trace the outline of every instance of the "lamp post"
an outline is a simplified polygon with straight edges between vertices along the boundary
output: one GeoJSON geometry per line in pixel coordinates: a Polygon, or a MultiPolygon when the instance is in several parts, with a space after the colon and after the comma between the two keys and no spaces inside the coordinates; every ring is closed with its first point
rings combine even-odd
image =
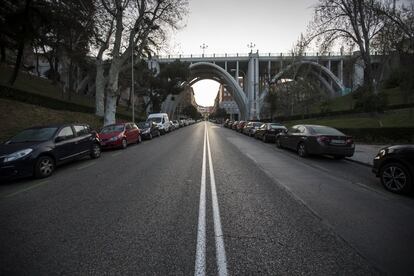
{"type": "MultiPolygon", "coordinates": [[[[131,95],[132,101],[131,99],[132,109],[132,122],[135,123],[135,104],[134,100],[135,96],[134,91],[134,49],[135,49],[134,45],[131,45],[131,93],[130,91],[131,95]]],[[[135,29],[131,30],[134,31],[134,30],[135,29]]]]}
{"type": "Polygon", "coordinates": [[[253,51],[253,48],[256,47],[256,44],[255,44],[251,42],[248,44],[247,43],[247,47],[250,48],[250,53],[254,52],[253,51]]]}
{"type": "Polygon", "coordinates": [[[207,46],[204,42],[200,47],[203,51],[202,57],[203,56],[204,58],[205,50],[206,48],[207,50],[208,46],[208,44],[207,46]]]}

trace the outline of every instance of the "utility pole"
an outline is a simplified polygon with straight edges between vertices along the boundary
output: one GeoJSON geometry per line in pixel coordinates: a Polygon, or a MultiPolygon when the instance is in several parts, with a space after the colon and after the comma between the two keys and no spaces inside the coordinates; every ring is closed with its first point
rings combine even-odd
{"type": "MultiPolygon", "coordinates": [[[[135,96],[134,91],[134,50],[135,48],[132,42],[135,40],[133,39],[131,41],[132,45],[131,46],[131,89],[130,94],[131,92],[132,111],[132,122],[135,123],[135,104],[134,100],[135,96]]],[[[131,31],[134,32],[134,29],[131,31]]],[[[132,37],[134,38],[134,36],[132,37]]]]}

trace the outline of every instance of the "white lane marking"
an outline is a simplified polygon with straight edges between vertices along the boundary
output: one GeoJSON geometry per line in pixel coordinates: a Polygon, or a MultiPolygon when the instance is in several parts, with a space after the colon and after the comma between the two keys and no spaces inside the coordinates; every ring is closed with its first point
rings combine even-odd
{"type": "Polygon", "coordinates": [[[33,189],[48,183],[51,181],[47,180],[45,181],[43,181],[39,183],[33,185],[29,187],[16,192],[10,194],[5,196],[5,198],[9,198],[19,194],[33,189]]]}
{"type": "Polygon", "coordinates": [[[77,170],[81,170],[87,168],[96,164],[96,162],[94,161],[92,162],[91,162],[82,166],[77,167],[77,170]]]}
{"type": "Polygon", "coordinates": [[[207,126],[205,123],[204,133],[203,156],[202,166],[201,183],[200,196],[199,211],[198,224],[197,237],[196,258],[195,267],[195,271],[194,275],[199,276],[204,276],[206,273],[206,190],[206,144],[207,126]]]}
{"type": "Polygon", "coordinates": [[[214,225],[215,236],[216,254],[216,260],[218,271],[218,276],[227,276],[227,265],[225,249],[222,228],[221,224],[219,208],[217,195],[216,190],[215,178],[211,153],[209,138],[207,129],[207,147],[209,164],[210,178],[211,189],[212,201],[213,217],[214,225]]]}

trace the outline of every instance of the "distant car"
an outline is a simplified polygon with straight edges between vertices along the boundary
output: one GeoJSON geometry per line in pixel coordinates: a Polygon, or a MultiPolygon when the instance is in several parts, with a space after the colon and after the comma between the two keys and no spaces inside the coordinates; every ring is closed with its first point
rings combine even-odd
{"type": "Polygon", "coordinates": [[[29,128],[22,131],[4,143],[0,145],[0,179],[9,179],[33,176],[37,178],[42,178],[50,176],[58,165],[84,157],[89,155],[92,159],[100,157],[101,153],[100,141],[96,133],[92,131],[88,125],[82,124],[62,124],[29,128]]]}
{"type": "Polygon", "coordinates": [[[406,194],[413,191],[414,165],[414,145],[394,145],[381,149],[375,157],[372,170],[378,178],[380,177],[381,182],[386,189],[395,193],[406,194]]]}
{"type": "Polygon", "coordinates": [[[338,130],[331,127],[316,125],[295,125],[286,133],[279,133],[276,138],[276,145],[280,148],[289,148],[297,151],[298,155],[302,157],[305,157],[311,154],[320,155],[330,155],[337,159],[341,159],[345,157],[349,157],[353,156],[355,149],[355,145],[352,137],[346,135],[338,130]]]}
{"type": "Polygon", "coordinates": [[[243,129],[243,133],[249,136],[254,136],[257,130],[263,123],[259,122],[248,122],[244,127],[243,129]]]}
{"type": "Polygon", "coordinates": [[[231,129],[236,130],[237,129],[237,125],[239,121],[234,121],[232,125],[231,124],[231,129]]]}
{"type": "Polygon", "coordinates": [[[141,132],[141,135],[143,139],[147,139],[150,140],[154,137],[158,137],[161,135],[159,130],[157,124],[153,122],[139,122],[137,125],[141,132]]]}
{"type": "Polygon", "coordinates": [[[133,123],[120,123],[118,124],[114,124],[103,127],[99,134],[100,139],[102,148],[120,148],[125,149],[129,144],[136,143],[140,143],[142,139],[140,129],[133,123]]]}
{"type": "Polygon", "coordinates": [[[233,121],[232,121],[228,119],[227,119],[224,125],[226,128],[231,128],[231,127],[233,123],[233,121]]]}
{"type": "Polygon", "coordinates": [[[174,127],[174,129],[179,129],[180,127],[180,125],[178,121],[176,120],[172,120],[171,122],[174,127]]]}
{"type": "Polygon", "coordinates": [[[247,122],[245,121],[239,121],[239,122],[236,126],[236,131],[241,132],[242,132],[242,131],[244,127],[247,122]]]}
{"type": "Polygon", "coordinates": [[[257,139],[259,139],[266,143],[269,142],[274,142],[276,137],[279,133],[283,133],[287,131],[286,127],[278,123],[265,123],[260,126],[260,127],[256,129],[254,136],[257,139]]]}

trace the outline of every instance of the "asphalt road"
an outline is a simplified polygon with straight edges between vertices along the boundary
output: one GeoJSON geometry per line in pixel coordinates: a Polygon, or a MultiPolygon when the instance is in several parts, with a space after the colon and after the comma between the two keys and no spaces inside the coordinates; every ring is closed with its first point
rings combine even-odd
{"type": "Polygon", "coordinates": [[[123,150],[106,151],[98,161],[87,159],[60,167],[51,178],[43,180],[24,180],[0,185],[0,275],[47,275],[51,274],[114,275],[298,275],[374,275],[379,274],[414,275],[414,198],[394,195],[384,191],[368,167],[343,160],[339,161],[324,157],[300,158],[293,152],[278,149],[272,144],[266,144],[213,124],[203,122],[123,150]]]}

